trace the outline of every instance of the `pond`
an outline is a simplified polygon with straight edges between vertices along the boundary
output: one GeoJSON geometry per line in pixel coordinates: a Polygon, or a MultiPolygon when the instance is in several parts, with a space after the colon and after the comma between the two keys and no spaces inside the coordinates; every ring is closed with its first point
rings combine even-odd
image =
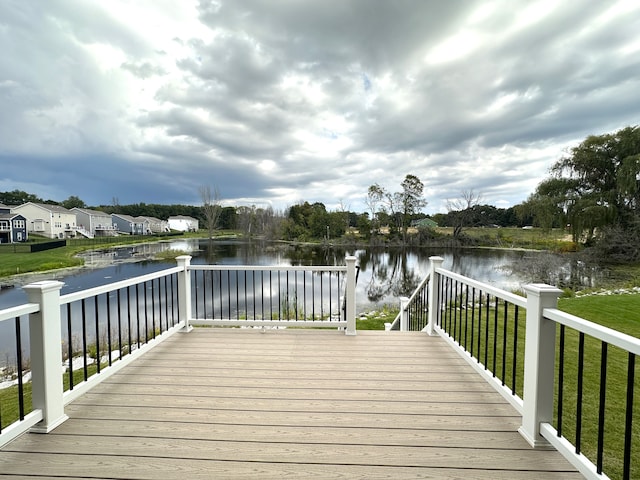
{"type": "Polygon", "coordinates": [[[237,241],[213,242],[210,249],[207,241],[194,239],[121,247],[84,253],[80,256],[86,261],[83,268],[20,276],[4,281],[0,294],[0,309],[25,303],[26,295],[21,286],[38,280],[58,280],[64,282],[62,294],[68,293],[142,275],[174,266],[174,260],[154,260],[157,254],[171,249],[193,255],[192,263],[199,264],[211,263],[225,265],[329,265],[344,264],[345,255],[354,255],[360,268],[358,277],[357,302],[358,311],[369,309],[385,303],[396,303],[399,297],[409,295],[429,270],[429,256],[438,255],[444,257],[444,268],[508,290],[519,288],[524,278],[508,270],[510,265],[521,260],[528,254],[516,251],[471,249],[452,251],[390,248],[386,249],[353,249],[330,247],[237,242],[237,241]]]}

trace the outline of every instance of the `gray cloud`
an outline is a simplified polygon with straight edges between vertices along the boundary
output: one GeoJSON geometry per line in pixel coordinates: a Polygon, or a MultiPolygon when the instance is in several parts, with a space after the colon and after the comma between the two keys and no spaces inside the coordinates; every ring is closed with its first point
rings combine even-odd
{"type": "Polygon", "coordinates": [[[484,201],[505,207],[523,201],[557,158],[587,135],[603,133],[639,123],[640,9],[631,2],[601,3],[588,1],[540,3],[506,1],[360,0],[329,2],[294,0],[147,1],[98,3],[59,0],[28,2],[10,0],[0,3],[0,39],[5,51],[0,60],[0,160],[3,166],[0,187],[28,185],[60,200],[76,194],[91,205],[103,204],[118,196],[120,202],[199,203],[198,186],[215,184],[229,203],[271,203],[280,208],[299,200],[323,201],[332,209],[341,201],[360,211],[369,185],[377,182],[394,191],[407,173],[417,174],[425,184],[429,212],[442,211],[447,199],[470,189],[483,194],[484,201]],[[39,173],[25,181],[26,171],[39,173]]]}

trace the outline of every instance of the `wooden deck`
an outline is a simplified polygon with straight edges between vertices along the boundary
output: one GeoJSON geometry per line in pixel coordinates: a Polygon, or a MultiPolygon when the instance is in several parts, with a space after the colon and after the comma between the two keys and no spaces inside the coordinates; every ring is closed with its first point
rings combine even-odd
{"type": "Polygon", "coordinates": [[[49,435],[25,434],[0,451],[0,478],[210,479],[331,478],[527,479],[576,479],[583,478],[557,452],[532,450],[517,432],[518,414],[440,339],[416,333],[359,332],[354,338],[335,331],[303,330],[254,330],[198,328],[188,334],[177,334],[67,407],[70,419],[49,435]]]}

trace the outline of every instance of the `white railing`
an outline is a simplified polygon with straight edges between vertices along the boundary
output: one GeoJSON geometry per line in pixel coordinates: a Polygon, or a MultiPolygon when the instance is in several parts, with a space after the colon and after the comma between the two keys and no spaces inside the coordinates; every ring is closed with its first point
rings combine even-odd
{"type": "Polygon", "coordinates": [[[186,268],[193,273],[193,284],[203,288],[192,288],[187,292],[191,299],[186,302],[194,307],[187,314],[190,324],[214,326],[239,326],[280,327],[287,326],[325,328],[343,328],[349,336],[355,334],[355,301],[356,257],[347,257],[345,266],[250,266],[216,265],[191,265],[184,258],[186,268]]]}
{"type": "MultiPolygon", "coordinates": [[[[0,425],[0,447],[27,430],[46,434],[66,420],[65,405],[177,332],[189,332],[193,324],[216,325],[286,325],[343,328],[347,335],[355,335],[355,257],[347,257],[345,266],[331,267],[258,267],[190,265],[191,256],[177,257],[177,267],[118,282],[60,296],[63,283],[56,281],[37,282],[24,287],[30,303],[0,311],[0,323],[16,321],[16,368],[20,383],[15,404],[21,403],[19,419],[7,426],[0,425]],[[208,284],[198,285],[197,272],[232,272],[244,273],[262,271],[279,272],[293,276],[310,275],[317,293],[325,294],[328,286],[320,275],[318,284],[312,279],[321,274],[343,278],[332,286],[334,295],[341,288],[342,297],[336,297],[335,302],[340,302],[343,317],[337,320],[330,315],[324,319],[320,303],[320,318],[311,318],[303,306],[300,318],[274,318],[255,320],[246,317],[242,319],[193,317],[191,313],[198,310],[197,292],[204,292],[208,284]],[[23,363],[31,366],[32,409],[23,408],[26,395],[21,383],[25,370],[23,363]],[[27,363],[20,360],[22,352],[20,327],[28,317],[30,359],[27,363]],[[66,356],[68,385],[63,385],[63,360],[66,356]],[[84,377],[75,385],[74,370],[84,377]],[[73,367],[77,359],[82,365],[73,367]]],[[[296,295],[301,295],[306,287],[295,282],[285,285],[296,295]]],[[[254,299],[258,296],[251,290],[254,299]]]]}
{"type": "Polygon", "coordinates": [[[385,325],[385,331],[398,330],[403,331],[422,330],[428,322],[428,290],[431,273],[429,271],[425,277],[416,288],[410,297],[400,297],[400,311],[391,323],[385,325]],[[416,320],[412,326],[409,322],[415,318],[416,320]]]}
{"type": "MultiPolygon", "coordinates": [[[[519,431],[531,446],[537,448],[555,448],[564,456],[586,477],[592,479],[607,479],[606,466],[622,465],[622,472],[615,471],[616,478],[638,478],[638,439],[640,435],[640,412],[634,410],[634,392],[638,390],[635,372],[636,357],[640,354],[640,339],[630,336],[558,310],[557,302],[562,290],[543,284],[524,285],[525,298],[440,268],[443,258],[432,256],[429,283],[428,324],[424,331],[441,336],[523,416],[519,431]],[[596,369],[600,376],[595,386],[591,384],[594,398],[592,404],[586,405],[587,388],[582,386],[589,370],[584,364],[593,361],[600,358],[596,369]],[[574,336],[578,353],[577,367],[573,358],[565,360],[565,337],[574,336]],[[575,440],[571,441],[561,432],[563,415],[575,420],[575,440]],[[616,397],[606,404],[607,395],[614,396],[607,384],[607,371],[611,377],[626,362],[626,372],[617,372],[618,377],[608,381],[614,386],[621,383],[627,387],[615,389],[616,397]],[[581,434],[580,425],[593,419],[597,424],[597,439],[581,434]],[[624,433],[618,438],[605,437],[604,433],[613,423],[624,424],[624,433]],[[617,357],[608,360],[609,346],[619,350],[617,357]],[[590,459],[583,452],[587,443],[590,459]]],[[[412,313],[412,300],[401,302],[401,317],[412,313]]],[[[412,323],[410,319],[400,323],[409,327],[412,323]]]]}

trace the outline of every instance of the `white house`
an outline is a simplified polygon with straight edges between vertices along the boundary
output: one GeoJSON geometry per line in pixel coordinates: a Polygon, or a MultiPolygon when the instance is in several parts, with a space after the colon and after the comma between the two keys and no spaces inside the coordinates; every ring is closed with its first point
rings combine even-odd
{"type": "Polygon", "coordinates": [[[172,216],[168,218],[169,229],[173,230],[182,231],[197,231],[199,228],[199,224],[198,220],[188,216],[172,216]]]}
{"type": "Polygon", "coordinates": [[[28,232],[46,236],[50,238],[73,238],[76,234],[76,223],[77,221],[75,213],[59,205],[42,204],[30,202],[12,208],[12,211],[25,217],[28,232]]]}
{"type": "Polygon", "coordinates": [[[149,216],[141,216],[135,218],[137,219],[144,220],[145,228],[149,229],[144,233],[163,233],[169,231],[169,225],[166,220],[162,220],[158,218],[149,216]]]}

